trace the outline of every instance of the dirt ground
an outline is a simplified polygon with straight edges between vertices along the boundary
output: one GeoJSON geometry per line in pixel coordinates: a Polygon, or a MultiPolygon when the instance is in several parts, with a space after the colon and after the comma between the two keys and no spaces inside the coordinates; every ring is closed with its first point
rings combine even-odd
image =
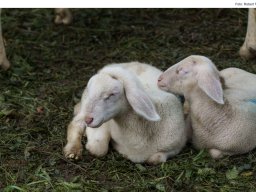
{"type": "Polygon", "coordinates": [[[244,40],[247,23],[247,9],[72,9],[74,19],[72,25],[66,26],[53,24],[54,13],[53,9],[2,9],[2,25],[8,57],[12,64],[12,69],[0,73],[0,191],[144,191],[256,191],[256,151],[244,155],[229,157],[218,160],[212,160],[206,152],[195,150],[189,145],[178,155],[166,163],[156,166],[135,164],[125,159],[112,149],[104,158],[96,158],[90,155],[84,149],[82,161],[73,162],[64,158],[62,149],[66,142],[66,127],[72,116],[73,107],[80,97],[83,89],[86,85],[89,78],[99,69],[106,64],[133,61],[138,61],[152,64],[164,70],[184,58],[192,54],[199,54],[204,55],[212,59],[219,69],[230,67],[238,67],[256,74],[256,60],[246,61],[239,57],[238,51],[244,40]]]}

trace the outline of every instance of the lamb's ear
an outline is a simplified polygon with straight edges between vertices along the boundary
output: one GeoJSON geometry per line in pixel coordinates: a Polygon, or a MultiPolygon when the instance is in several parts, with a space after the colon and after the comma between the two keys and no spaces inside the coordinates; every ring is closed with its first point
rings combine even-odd
{"type": "Polygon", "coordinates": [[[211,99],[220,104],[224,104],[223,95],[223,91],[219,76],[218,75],[218,74],[214,72],[200,71],[197,75],[198,85],[211,99]]]}
{"type": "Polygon", "coordinates": [[[160,119],[160,117],[156,111],[155,107],[151,100],[147,94],[143,89],[136,87],[129,86],[125,86],[125,90],[127,99],[134,111],[143,117],[150,121],[159,121],[160,119]]]}

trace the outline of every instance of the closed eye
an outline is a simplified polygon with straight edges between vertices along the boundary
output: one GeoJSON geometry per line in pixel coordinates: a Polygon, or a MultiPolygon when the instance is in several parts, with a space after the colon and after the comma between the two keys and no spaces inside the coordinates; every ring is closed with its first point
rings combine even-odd
{"type": "Polygon", "coordinates": [[[184,75],[188,73],[188,71],[183,69],[184,68],[181,68],[177,70],[176,73],[177,74],[184,75]]]}
{"type": "Polygon", "coordinates": [[[103,99],[106,100],[107,100],[116,95],[113,93],[109,94],[106,98],[103,99]]]}

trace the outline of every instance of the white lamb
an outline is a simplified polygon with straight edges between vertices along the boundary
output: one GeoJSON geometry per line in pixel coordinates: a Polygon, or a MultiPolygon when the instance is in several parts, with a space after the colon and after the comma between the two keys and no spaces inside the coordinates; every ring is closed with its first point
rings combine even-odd
{"type": "Polygon", "coordinates": [[[193,131],[192,141],[195,146],[200,149],[204,148],[209,150],[210,155],[214,158],[220,158],[224,155],[231,155],[240,154],[248,152],[256,147],[256,75],[250,73],[240,69],[234,68],[229,68],[219,72],[211,60],[203,56],[189,56],[164,72],[158,79],[158,85],[161,89],[183,95],[188,102],[190,107],[190,113],[193,131]]]}
{"type": "Polygon", "coordinates": [[[130,63],[114,64],[106,66],[90,79],[84,92],[80,104],[75,107],[75,115],[68,128],[67,139],[68,142],[64,149],[64,153],[67,158],[80,159],[82,150],[81,139],[86,125],[87,142],[86,147],[89,152],[96,156],[103,156],[108,152],[109,142],[111,141],[115,149],[124,156],[134,162],[146,162],[150,164],[158,164],[179,153],[186,143],[186,135],[184,118],[182,110],[182,106],[178,98],[172,94],[164,92],[157,87],[157,79],[162,72],[153,66],[136,62],[130,63]],[[157,110],[161,116],[158,115],[157,110]]]}

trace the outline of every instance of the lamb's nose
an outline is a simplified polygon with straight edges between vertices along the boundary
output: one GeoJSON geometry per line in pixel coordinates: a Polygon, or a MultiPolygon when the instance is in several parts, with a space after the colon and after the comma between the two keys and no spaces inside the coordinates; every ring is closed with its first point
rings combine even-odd
{"type": "Polygon", "coordinates": [[[161,75],[158,79],[158,83],[157,83],[159,87],[163,88],[164,86],[165,88],[166,84],[163,80],[163,76],[161,75]]]}
{"type": "Polygon", "coordinates": [[[85,117],[85,121],[87,125],[88,125],[93,122],[93,118],[91,117],[85,117]]]}
{"type": "Polygon", "coordinates": [[[161,74],[158,79],[158,82],[162,81],[163,78],[161,74]]]}

